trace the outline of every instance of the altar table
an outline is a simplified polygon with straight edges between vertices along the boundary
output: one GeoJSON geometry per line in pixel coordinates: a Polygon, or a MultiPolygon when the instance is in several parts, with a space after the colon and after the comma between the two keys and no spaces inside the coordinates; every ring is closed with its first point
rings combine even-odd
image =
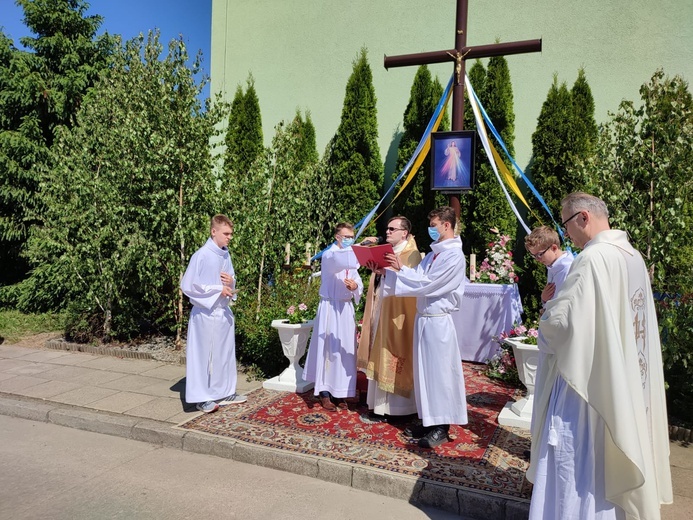
{"type": "Polygon", "coordinates": [[[462,305],[459,310],[452,315],[455,325],[459,343],[462,360],[478,362],[485,362],[500,350],[500,345],[493,340],[493,336],[497,336],[502,332],[510,330],[514,324],[521,322],[522,305],[518,288],[516,284],[503,285],[499,284],[468,283],[465,288],[462,305]]]}

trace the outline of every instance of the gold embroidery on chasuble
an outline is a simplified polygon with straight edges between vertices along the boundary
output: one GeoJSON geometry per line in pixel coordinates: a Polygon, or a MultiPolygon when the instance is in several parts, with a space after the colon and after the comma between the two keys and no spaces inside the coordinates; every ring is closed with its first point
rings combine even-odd
{"type": "Polygon", "coordinates": [[[647,385],[648,371],[646,340],[647,336],[647,328],[646,311],[644,290],[639,287],[631,297],[631,307],[633,314],[633,326],[635,339],[638,351],[638,358],[642,385],[644,389],[647,385]]]}
{"type": "MultiPolygon", "coordinates": [[[[371,323],[370,335],[372,336],[371,346],[365,368],[367,377],[377,382],[379,388],[384,391],[406,397],[410,397],[413,387],[413,352],[414,322],[416,314],[416,297],[388,297],[381,300],[379,316],[376,323],[371,323]]],[[[410,237],[404,250],[398,255],[403,264],[409,267],[415,267],[421,262],[421,256],[417,248],[415,240],[410,237]]],[[[374,295],[374,299],[377,303],[378,296],[374,295]]],[[[374,302],[373,309],[378,304],[374,302]]]]}

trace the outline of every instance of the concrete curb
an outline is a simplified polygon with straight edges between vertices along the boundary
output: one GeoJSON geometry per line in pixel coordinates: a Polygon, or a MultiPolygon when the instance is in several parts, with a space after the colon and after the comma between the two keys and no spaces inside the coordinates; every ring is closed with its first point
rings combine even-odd
{"type": "MultiPolygon", "coordinates": [[[[109,347],[98,347],[90,345],[74,343],[61,340],[49,340],[44,344],[47,349],[80,352],[122,358],[127,358],[149,360],[155,360],[157,359],[147,352],[132,351],[124,349],[109,347]]],[[[670,425],[668,429],[669,433],[669,439],[672,441],[693,442],[693,430],[677,426],[670,425]]],[[[181,355],[177,364],[186,365],[186,360],[185,355],[181,355]]]]}
{"type": "MultiPolygon", "coordinates": [[[[113,357],[146,360],[157,360],[151,353],[147,352],[134,351],[130,350],[113,347],[100,347],[91,345],[67,342],[59,339],[45,341],[45,348],[56,350],[79,352],[94,354],[113,357]]],[[[185,365],[187,360],[184,354],[179,356],[178,364],[185,365]]]]}
{"type": "Polygon", "coordinates": [[[527,520],[529,511],[529,502],[525,500],[498,496],[426,481],[421,481],[379,470],[292,452],[284,451],[202,433],[177,429],[168,423],[96,411],[29,398],[0,393],[0,414],[13,417],[48,423],[99,433],[106,434],[195,453],[210,455],[311,477],[394,498],[405,500],[413,504],[433,507],[457,514],[468,520],[527,520]]]}

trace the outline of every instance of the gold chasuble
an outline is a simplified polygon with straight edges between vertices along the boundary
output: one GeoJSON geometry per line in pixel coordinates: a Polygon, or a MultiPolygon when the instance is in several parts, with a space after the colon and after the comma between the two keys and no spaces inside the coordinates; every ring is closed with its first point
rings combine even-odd
{"type": "MultiPolygon", "coordinates": [[[[379,285],[379,277],[372,274],[369,283],[357,356],[358,368],[364,371],[369,379],[375,380],[382,391],[410,398],[413,387],[413,345],[414,323],[416,312],[416,297],[393,297],[382,298],[382,289],[379,285]]],[[[401,252],[395,250],[403,265],[414,268],[421,262],[421,255],[417,248],[414,237],[410,236],[401,252]]]]}

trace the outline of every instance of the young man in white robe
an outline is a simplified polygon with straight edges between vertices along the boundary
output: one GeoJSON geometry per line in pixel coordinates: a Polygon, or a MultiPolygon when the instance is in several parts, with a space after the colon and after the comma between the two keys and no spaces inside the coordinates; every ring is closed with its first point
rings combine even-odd
{"type": "Polygon", "coordinates": [[[386,255],[390,268],[375,271],[384,273],[384,295],[417,297],[417,310],[414,328],[414,389],[418,415],[422,422],[422,428],[412,428],[405,432],[419,438],[418,445],[424,448],[433,448],[447,442],[450,424],[468,424],[464,378],[457,336],[451,313],[459,309],[464,291],[466,266],[460,237],[454,235],[456,217],[453,207],[442,207],[429,212],[429,234],[434,241],[431,245],[432,250],[415,269],[405,266],[397,255],[386,255]]]}
{"type": "Polygon", "coordinates": [[[226,215],[216,215],[211,219],[210,236],[205,245],[193,254],[181,282],[181,290],[190,300],[193,306],[189,319],[186,352],[186,402],[197,403],[196,408],[205,413],[215,412],[220,406],[245,402],[248,398],[236,394],[237,375],[235,351],[235,325],[234,316],[229,304],[235,297],[235,274],[227,246],[233,234],[233,225],[226,215]]]}
{"type": "Polygon", "coordinates": [[[653,297],[647,270],[641,255],[630,244],[624,231],[610,230],[607,207],[602,200],[584,193],[573,193],[562,201],[562,219],[566,234],[582,252],[575,260],[560,292],[548,303],[540,321],[539,348],[545,356],[539,377],[546,383],[537,390],[533,412],[531,464],[526,476],[534,485],[529,519],[643,519],[660,519],[660,503],[671,503],[673,499],[669,461],[669,446],[661,351],[653,297]]]}
{"type": "Polygon", "coordinates": [[[355,318],[354,304],[358,304],[363,291],[363,284],[358,273],[359,264],[351,247],[354,241],[354,227],[348,223],[339,223],[335,229],[335,242],[321,257],[321,284],[319,294],[321,299],[317,311],[303,374],[305,380],[315,384],[314,391],[324,409],[331,412],[348,408],[344,398],[354,397],[356,393],[357,371],[356,353],[357,343],[357,330],[355,318]]]}

